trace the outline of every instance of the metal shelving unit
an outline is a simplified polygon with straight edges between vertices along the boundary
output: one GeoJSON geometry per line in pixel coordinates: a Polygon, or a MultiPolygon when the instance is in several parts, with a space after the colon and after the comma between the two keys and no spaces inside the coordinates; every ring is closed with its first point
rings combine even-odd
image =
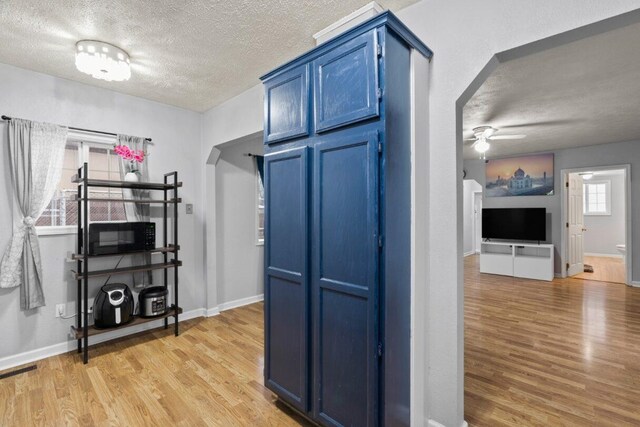
{"type": "Polygon", "coordinates": [[[169,318],[174,317],[174,335],[179,336],[179,315],[183,310],[178,305],[178,289],[179,277],[178,268],[183,264],[178,258],[179,247],[178,242],[178,204],[182,201],[178,196],[178,188],[182,186],[175,171],[164,175],[164,183],[150,183],[88,179],[88,163],[83,164],[73,182],[78,184],[75,200],[78,204],[78,216],[76,253],[71,256],[77,263],[77,269],[73,271],[77,284],[77,306],[79,307],[76,326],[72,328],[72,333],[77,340],[78,353],[83,353],[83,362],[88,364],[88,337],[164,318],[164,328],[169,328],[169,318]],[[136,317],[129,323],[116,328],[98,329],[88,323],[88,295],[89,279],[95,277],[124,274],[156,270],[164,270],[163,283],[166,289],[169,285],[169,269],[173,269],[173,303],[164,315],[151,318],[136,317]],[[138,204],[161,203],[163,207],[163,246],[147,251],[134,251],[123,253],[104,255],[89,255],[89,223],[88,219],[89,205],[90,201],[119,201],[138,204]],[[137,254],[161,254],[164,262],[127,267],[90,271],[88,262],[92,259],[137,254]],[[109,199],[89,197],[89,187],[140,189],[140,190],[158,190],[163,191],[163,199],[109,199]],[[172,244],[168,240],[168,215],[170,205],[173,209],[172,244]]]}

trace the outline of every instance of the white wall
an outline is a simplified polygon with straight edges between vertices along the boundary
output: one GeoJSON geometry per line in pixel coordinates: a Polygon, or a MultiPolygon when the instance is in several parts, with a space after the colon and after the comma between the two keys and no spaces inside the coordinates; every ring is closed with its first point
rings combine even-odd
{"type": "Polygon", "coordinates": [[[263,92],[262,85],[257,82],[255,86],[222,104],[204,113],[202,119],[201,163],[206,163],[203,172],[206,233],[205,249],[206,259],[206,272],[207,306],[211,310],[218,305],[217,263],[218,259],[218,253],[225,248],[218,248],[216,209],[216,162],[220,153],[219,149],[214,147],[234,141],[252,140],[261,135],[262,127],[263,92]]]}
{"type": "MultiPolygon", "coordinates": [[[[417,220],[428,224],[429,247],[438,248],[430,253],[428,277],[416,277],[418,287],[430,287],[423,305],[429,313],[429,373],[426,381],[429,392],[428,413],[431,418],[449,427],[459,427],[463,422],[463,274],[460,256],[463,250],[462,233],[462,169],[460,108],[455,103],[496,53],[529,43],[637,8],[639,3],[634,0],[621,0],[614,3],[589,0],[518,2],[503,0],[486,0],[482,2],[424,0],[401,11],[397,14],[436,53],[431,63],[429,124],[430,128],[429,163],[423,166],[429,170],[429,213],[421,215],[417,220]],[[488,21],[492,25],[477,25],[488,21]]],[[[262,130],[262,90],[257,81],[257,86],[205,114],[203,125],[203,158],[209,155],[214,145],[262,130]]]]}
{"type": "MultiPolygon", "coordinates": [[[[149,165],[151,180],[160,181],[165,172],[177,170],[184,185],[181,191],[183,203],[194,203],[194,215],[185,215],[184,204],[180,208],[180,258],[185,262],[180,274],[180,304],[186,311],[201,307],[205,296],[203,273],[203,216],[200,151],[201,135],[201,114],[82,84],[6,65],[0,64],[0,114],[72,126],[149,137],[156,143],[150,149],[149,165]]],[[[41,240],[46,307],[26,312],[19,310],[19,288],[0,290],[0,323],[3,327],[0,351],[0,358],[68,341],[69,326],[74,323],[74,319],[64,320],[54,318],[54,308],[57,303],[68,303],[68,310],[75,310],[76,286],[68,271],[76,265],[64,261],[66,254],[75,250],[75,235],[43,236],[41,240]]],[[[4,251],[11,235],[12,203],[8,169],[6,125],[0,125],[0,175],[4,181],[0,189],[0,250],[4,251]]],[[[100,285],[96,283],[91,286],[91,293],[95,295],[100,285]]]]}
{"type": "Polygon", "coordinates": [[[463,271],[460,256],[462,252],[462,199],[461,111],[456,102],[494,54],[637,8],[638,1],[601,2],[596,0],[566,0],[562,2],[543,0],[534,2],[499,0],[486,0],[481,2],[424,0],[401,11],[398,15],[435,53],[431,66],[430,111],[430,188],[429,238],[432,246],[439,249],[431,252],[428,284],[430,288],[430,365],[429,388],[431,392],[429,405],[431,418],[447,426],[458,427],[463,423],[463,271]],[[487,21],[491,25],[478,25],[487,21]]]}
{"type": "Polygon", "coordinates": [[[584,249],[585,253],[618,255],[622,255],[616,250],[616,245],[621,244],[625,244],[626,234],[626,229],[625,178],[624,174],[612,174],[602,175],[598,174],[593,177],[591,182],[596,181],[610,181],[611,201],[611,215],[585,215],[584,222],[586,230],[584,237],[584,249]]]}
{"type": "Polygon", "coordinates": [[[465,255],[475,253],[474,243],[475,243],[474,237],[475,231],[475,217],[474,213],[475,209],[475,192],[482,192],[482,186],[476,181],[472,179],[465,179],[463,182],[463,235],[464,241],[463,250],[465,255]]]}
{"type": "Polygon", "coordinates": [[[221,154],[215,168],[217,237],[217,247],[222,249],[217,254],[217,301],[222,307],[231,302],[253,297],[263,294],[264,271],[263,266],[263,245],[256,245],[256,172],[254,159],[245,155],[246,153],[263,154],[263,144],[261,136],[252,140],[225,146],[221,149],[221,154]]]}

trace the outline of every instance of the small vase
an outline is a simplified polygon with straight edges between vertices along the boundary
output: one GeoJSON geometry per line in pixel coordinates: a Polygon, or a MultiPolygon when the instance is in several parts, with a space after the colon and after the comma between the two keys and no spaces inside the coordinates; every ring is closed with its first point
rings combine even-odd
{"type": "Polygon", "coordinates": [[[139,182],[139,176],[137,172],[132,171],[127,173],[126,173],[124,177],[124,181],[129,182],[139,182]]]}
{"type": "MultiPolygon", "coordinates": [[[[139,182],[140,178],[137,172],[132,171],[125,174],[124,179],[125,182],[139,182]]],[[[128,199],[128,200],[136,198],[134,196],[133,190],[128,188],[124,188],[122,191],[123,197],[123,199],[128,199]]],[[[125,203],[125,208],[129,207],[128,206],[127,207],[125,203]]]]}

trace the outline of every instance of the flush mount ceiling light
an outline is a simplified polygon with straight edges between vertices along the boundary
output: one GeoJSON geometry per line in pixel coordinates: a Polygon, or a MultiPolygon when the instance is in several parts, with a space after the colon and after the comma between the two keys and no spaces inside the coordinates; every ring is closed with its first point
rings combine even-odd
{"type": "Polygon", "coordinates": [[[110,44],[103,42],[91,40],[82,40],[76,43],[76,56],[75,63],[78,70],[84,73],[88,74],[97,79],[109,81],[121,81],[128,80],[131,76],[129,55],[123,50],[110,44]]]}
{"type": "Polygon", "coordinates": [[[590,180],[595,175],[592,173],[588,172],[586,173],[582,173],[580,174],[583,179],[586,180],[590,180]]]}

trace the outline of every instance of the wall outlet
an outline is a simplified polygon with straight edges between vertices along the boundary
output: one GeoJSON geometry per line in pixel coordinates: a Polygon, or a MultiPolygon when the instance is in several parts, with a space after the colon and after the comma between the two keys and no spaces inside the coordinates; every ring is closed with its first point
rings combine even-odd
{"type": "Polygon", "coordinates": [[[193,204],[187,204],[185,205],[186,209],[186,214],[193,214],[193,204]]]}
{"type": "Polygon", "coordinates": [[[57,304],[55,308],[55,316],[56,318],[63,317],[66,315],[66,304],[57,304]]]}

